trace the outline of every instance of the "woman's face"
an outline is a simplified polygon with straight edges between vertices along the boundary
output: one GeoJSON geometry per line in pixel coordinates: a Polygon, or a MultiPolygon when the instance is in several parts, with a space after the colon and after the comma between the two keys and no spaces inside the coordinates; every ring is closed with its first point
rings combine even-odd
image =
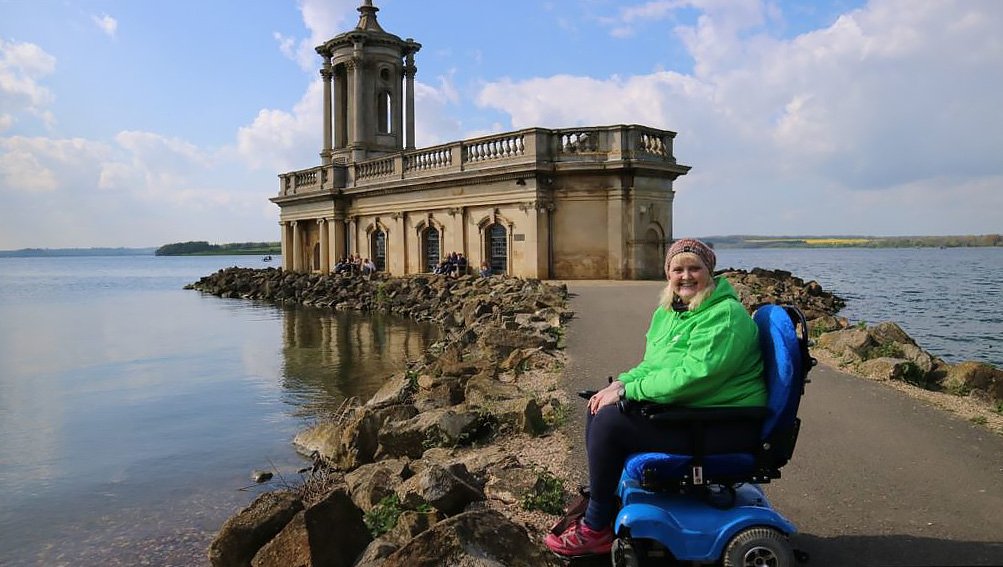
{"type": "Polygon", "coordinates": [[[683,302],[687,303],[694,297],[707,288],[711,280],[711,275],[708,269],[696,255],[688,253],[682,253],[675,256],[671,259],[668,272],[668,280],[678,296],[683,302]]]}

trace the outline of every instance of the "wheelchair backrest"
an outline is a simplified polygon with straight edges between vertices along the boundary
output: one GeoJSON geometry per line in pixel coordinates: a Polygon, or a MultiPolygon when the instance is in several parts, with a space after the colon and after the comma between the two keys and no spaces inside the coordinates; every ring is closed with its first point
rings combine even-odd
{"type": "Polygon", "coordinates": [[[771,412],[763,424],[762,439],[769,440],[777,433],[785,432],[795,427],[800,400],[804,390],[805,379],[812,362],[807,350],[807,325],[801,312],[794,306],[763,305],[754,313],[753,318],[758,328],[768,394],[767,406],[771,412]],[[796,322],[802,325],[800,339],[796,326],[796,322]]]}

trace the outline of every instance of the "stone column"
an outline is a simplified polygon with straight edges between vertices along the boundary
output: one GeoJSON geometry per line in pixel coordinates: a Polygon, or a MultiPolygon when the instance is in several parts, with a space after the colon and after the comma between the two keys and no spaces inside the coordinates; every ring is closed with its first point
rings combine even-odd
{"type": "Polygon", "coordinates": [[[327,224],[328,226],[330,249],[332,264],[336,263],[338,259],[347,255],[345,248],[345,224],[343,219],[334,218],[329,220],[327,224]]]}
{"type": "Polygon", "coordinates": [[[319,218],[317,221],[319,229],[320,245],[320,269],[322,274],[329,274],[331,266],[330,260],[329,237],[327,226],[327,219],[323,218],[319,218]]]}
{"type": "Polygon", "coordinates": [[[358,222],[357,217],[354,216],[350,218],[348,225],[349,229],[350,240],[349,245],[349,253],[354,254],[360,254],[360,250],[358,240],[358,222]]]}
{"type": "Polygon", "coordinates": [[[279,221],[280,229],[281,248],[282,258],[282,268],[285,272],[291,270],[291,258],[292,256],[290,248],[291,244],[288,237],[288,229],[289,231],[288,223],[284,221],[279,221]]]}
{"type": "Polygon", "coordinates": [[[404,69],[406,80],[406,149],[411,150],[415,149],[414,92],[414,79],[418,68],[414,65],[414,58],[413,53],[408,53],[406,57],[406,65],[404,69]]]}
{"type": "MultiPolygon", "coordinates": [[[[627,198],[627,192],[622,188],[609,190],[607,205],[607,225],[608,261],[606,279],[621,280],[625,278],[626,259],[625,254],[626,235],[629,228],[625,218],[626,210],[625,202],[627,198]]],[[[601,273],[594,276],[601,278],[601,273]]]]}
{"type": "MultiPolygon", "coordinates": [[[[361,43],[356,42],[353,57],[348,63],[349,67],[352,72],[352,103],[349,108],[352,118],[351,144],[353,148],[361,148],[365,140],[365,123],[364,119],[365,115],[366,103],[363,99],[363,60],[361,43]]],[[[363,155],[353,151],[353,158],[357,160],[363,159],[363,155]]]]}
{"type": "Polygon", "coordinates": [[[347,105],[348,101],[348,92],[347,88],[348,82],[346,67],[342,65],[337,68],[335,73],[332,87],[334,92],[334,147],[338,149],[344,148],[347,143],[348,117],[347,105]]]}
{"type": "Polygon", "coordinates": [[[332,164],[333,145],[332,134],[333,123],[332,120],[332,86],[333,72],[331,62],[331,56],[327,53],[324,57],[324,62],[323,67],[320,72],[323,80],[323,148],[320,155],[322,159],[322,165],[328,165],[332,164]]]}
{"type": "Polygon", "coordinates": [[[292,266],[292,271],[300,272],[303,270],[302,251],[302,246],[300,232],[297,221],[290,222],[291,230],[293,256],[291,264],[292,266]]]}

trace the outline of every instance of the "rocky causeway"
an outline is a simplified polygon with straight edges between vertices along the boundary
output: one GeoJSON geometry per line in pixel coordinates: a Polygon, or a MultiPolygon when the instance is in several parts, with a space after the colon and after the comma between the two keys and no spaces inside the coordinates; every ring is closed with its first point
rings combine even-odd
{"type": "MultiPolygon", "coordinates": [[[[568,288],[565,284],[501,277],[410,276],[398,278],[290,273],[279,269],[227,268],[187,287],[217,296],[361,311],[380,311],[440,325],[444,337],[392,378],[371,399],[349,406],[336,418],[300,432],[292,442],[314,463],[303,485],[262,495],[223,524],[208,552],[213,566],[346,565],[560,565],[542,546],[542,536],[575,486],[566,465],[571,446],[565,430],[569,415],[581,409],[563,388],[565,328],[574,315],[568,306],[568,288]]],[[[923,350],[893,322],[854,326],[836,315],[844,303],[815,282],[806,282],[787,272],[758,269],[725,273],[750,311],[765,303],[795,304],[806,314],[815,344],[812,354],[824,362],[869,378],[973,406],[986,426],[1003,433],[1003,418],[994,409],[1003,404],[1003,371],[981,363],[948,364],[923,350]]]]}

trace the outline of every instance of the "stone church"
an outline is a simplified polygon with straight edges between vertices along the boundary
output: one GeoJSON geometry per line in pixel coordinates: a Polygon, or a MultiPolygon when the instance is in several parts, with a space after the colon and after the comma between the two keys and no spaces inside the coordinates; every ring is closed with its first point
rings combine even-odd
{"type": "Polygon", "coordinates": [[[279,206],[284,270],[329,273],[339,258],[352,254],[372,259],[380,270],[396,275],[428,272],[449,252],[463,253],[473,273],[485,261],[495,273],[539,279],[642,279],[663,277],[662,263],[667,244],[672,240],[673,180],[690,170],[673,158],[673,132],[637,125],[590,126],[561,129],[529,128],[422,148],[415,148],[414,96],[415,56],[422,44],[385,32],[376,19],[377,8],[368,0],[359,9],[358,25],[315,48],[323,60],[323,145],[319,167],[279,174],[279,194],[270,200],[279,206]]]}

